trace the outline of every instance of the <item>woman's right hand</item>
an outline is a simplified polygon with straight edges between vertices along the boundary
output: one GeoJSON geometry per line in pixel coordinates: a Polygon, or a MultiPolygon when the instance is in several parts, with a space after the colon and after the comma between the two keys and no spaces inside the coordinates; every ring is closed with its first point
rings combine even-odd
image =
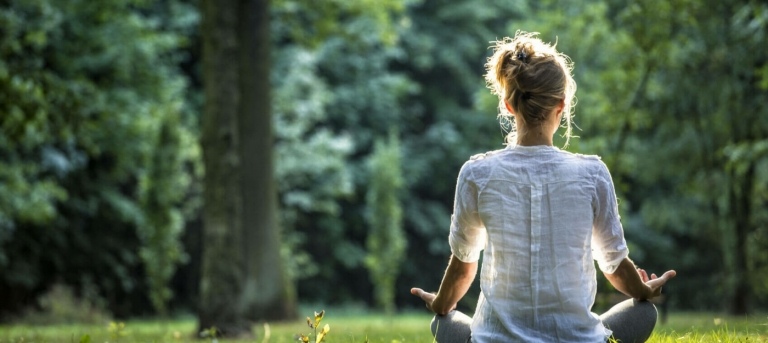
{"type": "Polygon", "coordinates": [[[676,276],[676,271],[672,270],[667,271],[659,278],[655,273],[651,273],[649,277],[647,272],[643,269],[637,268],[638,272],[643,283],[644,283],[651,289],[651,293],[648,299],[656,297],[660,295],[662,287],[667,281],[676,276]]]}

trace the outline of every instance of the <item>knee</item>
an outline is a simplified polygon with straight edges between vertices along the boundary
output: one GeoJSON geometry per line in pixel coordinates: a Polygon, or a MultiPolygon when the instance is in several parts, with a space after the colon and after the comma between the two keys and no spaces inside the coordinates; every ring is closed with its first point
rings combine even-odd
{"type": "Polygon", "coordinates": [[[642,316],[647,318],[655,323],[658,317],[658,311],[655,305],[649,301],[645,300],[643,301],[636,301],[635,305],[638,309],[642,316]]]}
{"type": "Polygon", "coordinates": [[[431,331],[433,336],[436,337],[439,330],[444,329],[445,326],[450,326],[449,323],[453,321],[455,316],[457,312],[456,311],[452,311],[445,315],[435,315],[432,320],[430,325],[431,331]]]}

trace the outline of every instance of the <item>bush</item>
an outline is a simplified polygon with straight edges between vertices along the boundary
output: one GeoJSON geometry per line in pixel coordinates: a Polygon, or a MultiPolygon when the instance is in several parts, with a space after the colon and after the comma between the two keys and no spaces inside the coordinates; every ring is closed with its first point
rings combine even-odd
{"type": "Polygon", "coordinates": [[[109,321],[111,316],[105,308],[105,302],[93,292],[79,296],[76,296],[72,289],[66,285],[56,284],[45,293],[38,298],[38,307],[33,309],[29,309],[25,315],[21,317],[19,321],[30,324],[39,325],[62,324],[101,324],[109,321]]]}

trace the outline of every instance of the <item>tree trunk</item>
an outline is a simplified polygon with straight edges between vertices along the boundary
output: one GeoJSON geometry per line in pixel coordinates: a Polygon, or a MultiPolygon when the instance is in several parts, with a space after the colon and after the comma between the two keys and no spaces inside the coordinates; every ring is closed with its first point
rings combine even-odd
{"type": "Polygon", "coordinates": [[[734,280],[729,307],[730,314],[741,315],[747,314],[749,310],[748,306],[751,294],[749,264],[750,255],[748,243],[748,235],[752,231],[751,208],[752,201],[751,198],[754,180],[754,162],[748,162],[750,163],[743,175],[739,175],[736,171],[732,172],[732,181],[731,190],[729,196],[729,202],[731,209],[731,214],[734,219],[734,226],[735,244],[733,266],[733,274],[734,280]]]}
{"type": "Polygon", "coordinates": [[[202,144],[205,169],[204,190],[201,290],[199,314],[199,330],[215,327],[220,336],[249,336],[252,321],[264,319],[282,319],[295,315],[295,303],[292,289],[281,266],[279,232],[277,221],[276,189],[273,178],[273,167],[269,80],[269,45],[268,0],[202,0],[203,74],[206,101],[202,121],[202,144]]]}
{"type": "Polygon", "coordinates": [[[249,319],[258,320],[288,319],[296,317],[295,295],[280,258],[280,233],[277,212],[277,189],[274,178],[273,133],[270,94],[270,67],[269,0],[242,0],[239,25],[241,48],[239,55],[241,100],[239,113],[240,125],[240,153],[242,164],[241,194],[243,203],[242,219],[244,236],[242,249],[246,255],[244,292],[242,301],[249,319]]]}

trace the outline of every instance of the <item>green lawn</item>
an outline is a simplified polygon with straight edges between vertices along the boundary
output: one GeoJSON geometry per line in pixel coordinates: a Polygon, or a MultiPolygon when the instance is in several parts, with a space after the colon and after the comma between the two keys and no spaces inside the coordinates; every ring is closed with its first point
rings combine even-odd
{"type": "MultiPolygon", "coordinates": [[[[185,342],[194,341],[195,322],[193,318],[165,321],[134,320],[126,322],[123,330],[107,325],[66,325],[34,326],[24,325],[0,326],[0,343],[11,342],[79,342],[87,335],[92,343],[113,342],[185,342]]],[[[731,317],[714,314],[700,313],[674,313],[665,324],[659,324],[650,342],[678,343],[695,342],[768,342],[768,315],[759,315],[748,317],[731,317]]],[[[369,342],[432,342],[431,337],[428,331],[429,314],[423,313],[401,314],[391,318],[377,314],[333,312],[329,309],[321,325],[329,324],[331,329],[326,339],[327,343],[342,343],[365,342],[367,336],[369,342]]],[[[258,337],[248,340],[219,340],[220,343],[229,342],[284,343],[295,342],[294,335],[300,333],[308,334],[310,330],[302,320],[297,322],[261,324],[253,326],[258,337]]]]}

